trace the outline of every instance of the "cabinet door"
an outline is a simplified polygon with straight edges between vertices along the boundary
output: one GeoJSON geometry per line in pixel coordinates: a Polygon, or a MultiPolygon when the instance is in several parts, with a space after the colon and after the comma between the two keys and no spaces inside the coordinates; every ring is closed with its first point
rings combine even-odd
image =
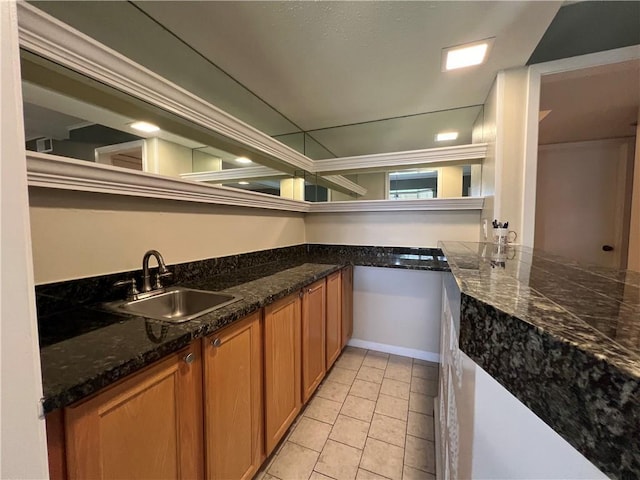
{"type": "Polygon", "coordinates": [[[306,403],[322,380],[326,372],[325,363],[325,337],[326,301],[325,280],[324,279],[305,288],[302,300],[302,402],[306,403]]]}
{"type": "Polygon", "coordinates": [[[266,455],[269,455],[282,437],[301,409],[301,304],[300,297],[297,293],[271,304],[265,308],[265,377],[265,412],[266,418],[265,427],[266,455]]]}
{"type": "Polygon", "coordinates": [[[69,479],[184,479],[201,478],[203,473],[202,412],[202,374],[199,341],[189,348],[167,358],[139,373],[133,375],[91,398],[65,410],[65,420],[68,475],[69,479]]]}
{"type": "Polygon", "coordinates": [[[348,266],[341,270],[342,290],[342,347],[346,346],[353,333],[353,266],[348,266]]]}
{"type": "Polygon", "coordinates": [[[207,464],[207,479],[251,479],[260,467],[262,452],[262,357],[261,312],[257,312],[248,317],[203,340],[204,366],[205,432],[205,444],[207,464]]]}
{"type": "Polygon", "coordinates": [[[66,454],[65,447],[64,414],[64,409],[58,409],[46,415],[45,420],[46,424],[47,446],[48,455],[49,475],[50,480],[67,480],[66,454]]]}
{"type": "Polygon", "coordinates": [[[326,344],[326,369],[329,370],[341,352],[342,346],[342,329],[341,316],[342,312],[341,297],[342,290],[341,283],[341,275],[339,271],[332,274],[327,277],[327,293],[326,344]]]}

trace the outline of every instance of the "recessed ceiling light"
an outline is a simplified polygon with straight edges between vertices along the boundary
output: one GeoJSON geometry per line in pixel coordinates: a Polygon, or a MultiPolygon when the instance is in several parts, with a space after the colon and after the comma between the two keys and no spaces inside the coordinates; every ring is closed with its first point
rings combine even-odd
{"type": "Polygon", "coordinates": [[[250,158],[245,157],[239,157],[235,159],[236,162],[242,164],[249,164],[253,162],[249,159],[250,158]]]}
{"type": "Polygon", "coordinates": [[[249,182],[245,181],[239,181],[238,183],[241,185],[249,185],[249,182]]]}
{"type": "Polygon", "coordinates": [[[490,49],[493,43],[494,38],[443,49],[442,60],[442,71],[447,71],[481,64],[486,61],[490,49]]]}
{"type": "Polygon", "coordinates": [[[135,122],[130,125],[133,129],[147,133],[150,133],[155,132],[160,130],[161,129],[157,126],[147,122],[139,121],[140,122],[135,122]]]}
{"type": "Polygon", "coordinates": [[[436,134],[435,140],[439,142],[456,140],[458,137],[458,132],[456,131],[450,131],[448,132],[440,132],[436,134]]]}

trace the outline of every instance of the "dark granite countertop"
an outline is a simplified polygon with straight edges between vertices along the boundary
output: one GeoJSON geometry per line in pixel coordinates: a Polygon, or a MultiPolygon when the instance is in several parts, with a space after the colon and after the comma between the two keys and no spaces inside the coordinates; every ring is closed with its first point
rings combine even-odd
{"type": "Polygon", "coordinates": [[[340,265],[304,263],[272,274],[264,273],[261,278],[244,282],[243,275],[225,274],[198,282],[189,282],[185,286],[232,293],[243,297],[239,301],[190,321],[178,324],[173,324],[102,310],[99,304],[70,311],[59,315],[73,316],[75,323],[98,324],[97,328],[42,348],[41,353],[45,412],[68,405],[159,359],[188,345],[195,339],[216,331],[274,301],[286,296],[340,268],[340,265]]]}
{"type": "Polygon", "coordinates": [[[104,310],[102,303],[123,297],[124,292],[112,288],[114,281],[137,276],[140,272],[130,272],[45,285],[36,287],[45,413],[71,404],[169,354],[187,346],[195,339],[209,334],[349,264],[410,269],[448,271],[446,260],[438,249],[310,245],[289,247],[168,266],[174,276],[173,283],[188,287],[238,294],[242,300],[188,322],[173,324],[104,310]]]}
{"type": "Polygon", "coordinates": [[[581,265],[543,252],[519,246],[510,246],[501,250],[494,244],[456,242],[445,242],[441,245],[461,292],[460,347],[465,353],[606,474],[613,478],[640,478],[640,273],[581,265]]]}

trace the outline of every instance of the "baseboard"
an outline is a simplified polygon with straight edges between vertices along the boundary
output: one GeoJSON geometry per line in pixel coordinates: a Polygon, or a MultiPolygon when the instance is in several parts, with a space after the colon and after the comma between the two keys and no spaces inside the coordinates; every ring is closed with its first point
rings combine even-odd
{"type": "Polygon", "coordinates": [[[364,348],[387,353],[414,358],[436,363],[440,363],[440,355],[436,353],[392,345],[384,344],[357,339],[349,339],[348,345],[353,347],[364,348]]]}

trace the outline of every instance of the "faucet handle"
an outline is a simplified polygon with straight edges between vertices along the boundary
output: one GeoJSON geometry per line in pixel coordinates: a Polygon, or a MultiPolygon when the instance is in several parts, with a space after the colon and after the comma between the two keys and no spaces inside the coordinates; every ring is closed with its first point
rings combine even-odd
{"type": "Polygon", "coordinates": [[[127,299],[134,299],[139,293],[137,287],[135,278],[130,278],[132,279],[127,279],[118,281],[113,284],[114,287],[125,286],[129,286],[129,289],[127,293],[127,299]]]}
{"type": "Polygon", "coordinates": [[[161,278],[168,278],[172,276],[174,274],[165,268],[164,271],[158,271],[158,272],[155,277],[155,282],[154,289],[160,289],[164,287],[161,283],[161,278]]]}

